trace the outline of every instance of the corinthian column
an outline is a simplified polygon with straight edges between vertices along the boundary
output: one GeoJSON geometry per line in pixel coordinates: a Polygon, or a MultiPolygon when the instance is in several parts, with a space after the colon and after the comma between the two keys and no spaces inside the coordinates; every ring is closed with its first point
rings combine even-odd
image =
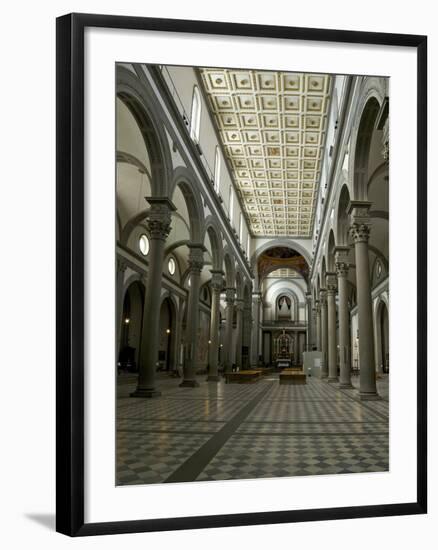
{"type": "Polygon", "coordinates": [[[338,382],[337,373],[337,350],[336,327],[336,273],[326,273],[327,291],[327,306],[328,328],[328,382],[338,382]]]}
{"type": "Polygon", "coordinates": [[[119,257],[117,259],[117,268],[116,291],[116,320],[117,324],[116,328],[117,344],[117,354],[116,361],[117,363],[120,350],[121,328],[122,323],[123,305],[123,301],[124,277],[127,266],[126,261],[119,257]]]}
{"type": "Polygon", "coordinates": [[[200,276],[204,263],[204,256],[205,246],[202,244],[188,244],[189,250],[188,268],[190,285],[187,309],[187,318],[185,340],[183,372],[183,380],[179,387],[196,387],[200,385],[196,380],[196,367],[198,340],[199,313],[200,276]]]}
{"type": "Polygon", "coordinates": [[[321,308],[320,301],[316,299],[315,303],[315,307],[316,327],[316,345],[317,351],[322,351],[321,330],[321,308]]]}
{"type": "Polygon", "coordinates": [[[243,317],[244,301],[240,298],[236,300],[236,353],[235,358],[236,356],[236,366],[238,370],[242,370],[242,355],[243,317]]]}
{"type": "Polygon", "coordinates": [[[207,381],[219,381],[218,370],[219,337],[220,304],[220,295],[224,285],[223,277],[224,273],[220,270],[211,270],[212,276],[211,282],[212,296],[210,328],[209,364],[209,371],[207,381]]]}
{"type": "Polygon", "coordinates": [[[328,378],[328,323],[327,300],[327,291],[324,289],[320,289],[320,296],[321,318],[321,349],[322,353],[321,370],[321,378],[328,378]]]}
{"type": "Polygon", "coordinates": [[[224,368],[225,372],[232,372],[232,347],[233,325],[233,318],[235,295],[235,288],[227,288],[225,302],[226,300],[226,310],[225,314],[226,322],[225,330],[224,355],[224,368]]]}
{"type": "Polygon", "coordinates": [[[252,346],[251,337],[251,333],[253,321],[252,316],[251,302],[249,300],[248,303],[245,303],[243,313],[243,333],[242,344],[243,348],[246,348],[246,355],[242,359],[242,365],[243,369],[249,368],[251,360],[251,344],[252,346]]]}
{"type": "Polygon", "coordinates": [[[359,336],[360,387],[360,398],[364,400],[379,399],[376,387],[375,358],[373,334],[372,305],[370,277],[368,244],[370,229],[369,209],[372,203],[362,201],[351,201],[349,209],[352,219],[350,231],[354,241],[355,249],[358,314],[359,336]]]}
{"type": "Polygon", "coordinates": [[[335,248],[336,270],[338,281],[338,296],[339,300],[338,307],[339,329],[339,344],[340,366],[340,380],[339,387],[345,389],[349,389],[353,388],[351,381],[350,356],[349,331],[348,289],[347,284],[349,267],[348,258],[349,248],[340,246],[335,248]]]}
{"type": "Polygon", "coordinates": [[[251,367],[256,368],[258,367],[259,355],[259,335],[260,313],[260,304],[261,294],[258,292],[254,292],[252,295],[252,303],[253,317],[251,339],[251,367]]]}
{"type": "Polygon", "coordinates": [[[312,348],[313,333],[312,326],[313,320],[312,311],[312,296],[310,292],[308,292],[307,294],[306,292],[307,314],[307,341],[306,350],[311,352],[312,348]]]}
{"type": "Polygon", "coordinates": [[[143,314],[142,329],[142,343],[140,353],[138,384],[136,390],[130,395],[134,397],[150,397],[159,396],[160,392],[155,389],[155,376],[158,359],[158,348],[161,296],[162,276],[165,242],[171,228],[171,211],[177,210],[170,200],[164,197],[147,197],[146,200],[151,207],[147,216],[146,223],[149,231],[150,247],[148,262],[148,272],[143,314]]]}

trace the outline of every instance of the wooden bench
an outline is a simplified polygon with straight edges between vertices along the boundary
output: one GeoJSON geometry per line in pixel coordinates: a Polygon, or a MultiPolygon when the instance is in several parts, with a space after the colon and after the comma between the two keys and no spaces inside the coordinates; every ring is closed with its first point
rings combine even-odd
{"type": "Polygon", "coordinates": [[[239,384],[248,383],[254,383],[258,381],[262,376],[261,369],[256,369],[254,370],[245,370],[237,372],[228,372],[224,374],[227,383],[241,383],[239,384]]]}
{"type": "Polygon", "coordinates": [[[279,381],[280,385],[286,384],[297,385],[306,385],[306,375],[302,372],[300,373],[288,371],[282,371],[279,377],[279,381]]]}
{"type": "Polygon", "coordinates": [[[262,377],[263,376],[269,374],[270,374],[275,370],[271,368],[257,368],[255,369],[250,369],[252,370],[260,373],[262,377]]]}

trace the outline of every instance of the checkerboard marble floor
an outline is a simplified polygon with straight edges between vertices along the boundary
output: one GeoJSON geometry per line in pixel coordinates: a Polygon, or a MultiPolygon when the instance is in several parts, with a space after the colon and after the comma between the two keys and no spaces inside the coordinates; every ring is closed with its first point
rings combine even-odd
{"type": "MultiPolygon", "coordinates": [[[[162,396],[153,400],[128,397],[135,387],[135,377],[119,376],[117,392],[117,467],[116,484],[121,485],[143,484],[168,482],[224,480],[387,471],[389,467],[389,440],[388,379],[386,375],[377,381],[382,401],[359,401],[357,389],[341,390],[335,384],[309,377],[306,386],[279,386],[278,376],[273,375],[255,384],[245,385],[207,382],[200,376],[198,388],[178,388],[179,380],[161,376],[157,382],[162,396]]],[[[353,378],[353,385],[358,386],[358,380],[353,378]]]]}

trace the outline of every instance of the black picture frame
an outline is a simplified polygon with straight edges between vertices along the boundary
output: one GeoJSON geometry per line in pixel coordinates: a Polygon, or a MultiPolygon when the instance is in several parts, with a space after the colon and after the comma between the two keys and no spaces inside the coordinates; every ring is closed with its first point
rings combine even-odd
{"type": "Polygon", "coordinates": [[[70,536],[78,536],[265,524],[415,514],[424,514],[427,510],[427,224],[427,36],[243,24],[87,14],[68,14],[57,19],[56,65],[57,165],[57,305],[56,436],[57,487],[56,508],[56,530],[70,536]],[[84,39],[84,30],[88,27],[96,27],[269,38],[407,47],[416,49],[417,55],[417,261],[417,366],[417,498],[415,502],[334,508],[140,520],[98,523],[84,523],[84,39]]]}

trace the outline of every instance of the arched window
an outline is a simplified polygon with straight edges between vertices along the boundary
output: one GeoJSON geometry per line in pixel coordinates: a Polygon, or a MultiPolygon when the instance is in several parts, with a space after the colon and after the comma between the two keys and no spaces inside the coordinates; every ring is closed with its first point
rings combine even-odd
{"type": "Polygon", "coordinates": [[[233,221],[234,201],[234,195],[232,185],[230,185],[229,192],[229,217],[232,227],[233,225],[233,221]]]}
{"type": "Polygon", "coordinates": [[[193,140],[197,143],[199,142],[200,126],[201,114],[201,99],[199,90],[197,86],[194,86],[193,92],[192,103],[191,116],[190,135],[193,140]]]}
{"type": "Polygon", "coordinates": [[[283,294],[278,297],[276,303],[276,320],[282,320],[280,319],[290,320],[294,320],[294,305],[292,302],[291,297],[283,294]]]}
{"type": "Polygon", "coordinates": [[[242,245],[243,245],[243,215],[244,214],[240,213],[239,222],[239,240],[242,245]]]}
{"type": "Polygon", "coordinates": [[[215,156],[215,160],[214,181],[214,188],[217,194],[219,194],[220,186],[220,175],[221,161],[220,157],[219,148],[220,147],[216,146],[215,156]]]}

